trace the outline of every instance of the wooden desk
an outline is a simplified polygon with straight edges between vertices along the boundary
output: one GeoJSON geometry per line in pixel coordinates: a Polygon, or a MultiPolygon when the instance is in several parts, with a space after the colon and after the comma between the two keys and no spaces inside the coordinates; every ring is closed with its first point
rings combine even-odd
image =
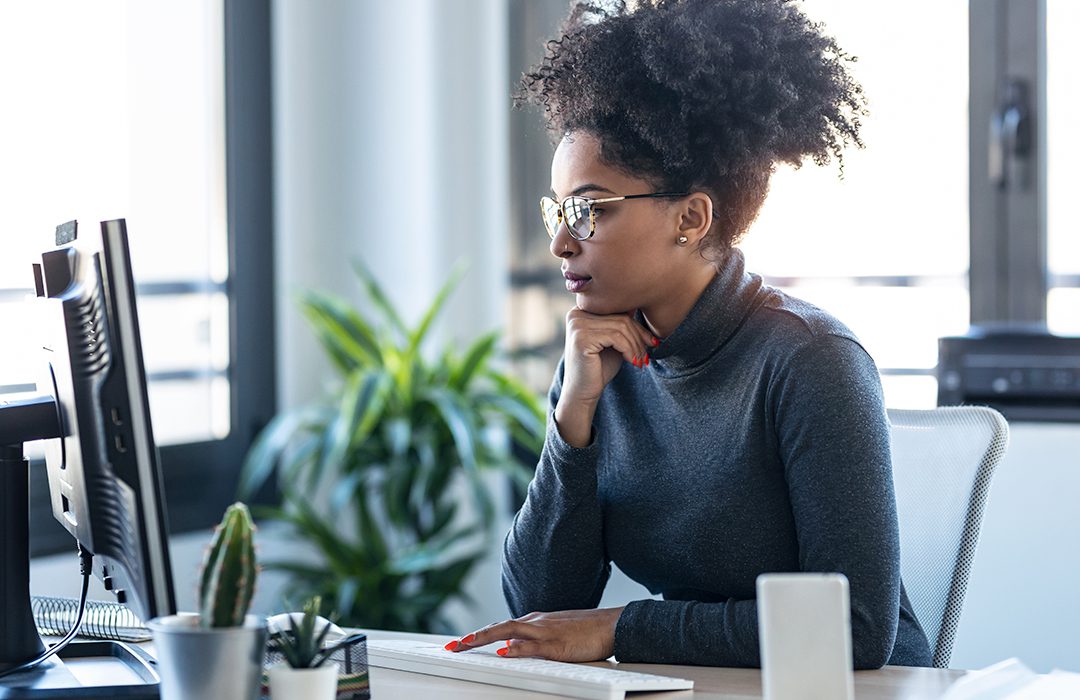
{"type": "MultiPolygon", "coordinates": [[[[514,690],[509,688],[388,669],[372,667],[370,673],[373,700],[417,698],[501,700],[521,700],[560,697],[532,691],[514,690]]],[[[695,683],[694,690],[630,695],[635,700],[735,700],[761,699],[760,670],[645,664],[619,664],[627,670],[692,679],[695,683]]],[[[890,666],[878,671],[859,671],[855,673],[855,696],[857,700],[919,700],[940,698],[954,681],[966,673],[965,671],[890,666]]],[[[370,630],[362,630],[372,639],[412,639],[445,644],[451,637],[370,630]]],[[[608,661],[592,665],[609,665],[608,661]]]]}

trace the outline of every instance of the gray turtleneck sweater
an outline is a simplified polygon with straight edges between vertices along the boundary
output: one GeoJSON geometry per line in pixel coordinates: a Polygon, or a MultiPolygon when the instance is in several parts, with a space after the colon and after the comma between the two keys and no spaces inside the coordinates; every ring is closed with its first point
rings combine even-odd
{"type": "Polygon", "coordinates": [[[889,432],[876,365],[850,331],[822,310],[764,285],[759,277],[745,273],[742,255],[735,249],[679,327],[651,351],[651,365],[641,370],[627,363],[605,389],[594,417],[592,444],[580,449],[562,440],[552,414],[560,394],[564,366],[560,361],[551,390],[547,436],[537,471],[504,545],[503,588],[512,614],[597,607],[613,563],[661,599],[629,602],[616,624],[615,655],[619,661],[759,667],[755,578],[763,572],[841,572],[849,578],[854,667],[875,668],[886,664],[931,666],[930,649],[900,583],[898,531],[891,471],[889,432]]]}

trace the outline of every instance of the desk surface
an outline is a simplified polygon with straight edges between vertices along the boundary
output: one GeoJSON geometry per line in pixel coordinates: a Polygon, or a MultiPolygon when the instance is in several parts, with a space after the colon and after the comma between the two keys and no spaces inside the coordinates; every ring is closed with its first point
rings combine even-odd
{"type": "MultiPolygon", "coordinates": [[[[381,668],[370,668],[370,679],[373,698],[389,698],[436,697],[440,700],[452,700],[468,698],[510,700],[560,697],[532,691],[513,690],[508,688],[381,668]]],[[[618,664],[622,669],[692,679],[695,683],[695,690],[633,695],[642,700],[700,700],[737,700],[761,698],[760,670],[645,664],[618,664]]],[[[859,671],[854,674],[855,696],[857,700],[916,700],[940,698],[954,681],[966,673],[965,671],[890,666],[876,671],[859,671]]],[[[369,630],[362,630],[372,639],[410,639],[446,643],[451,637],[369,630]]]]}

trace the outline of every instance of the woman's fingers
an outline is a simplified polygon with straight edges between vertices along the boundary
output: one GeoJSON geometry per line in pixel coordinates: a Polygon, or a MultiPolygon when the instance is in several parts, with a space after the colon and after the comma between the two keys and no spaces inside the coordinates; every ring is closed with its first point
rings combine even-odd
{"type": "Polygon", "coordinates": [[[446,644],[448,651],[462,651],[495,643],[499,645],[496,651],[500,656],[517,657],[537,657],[572,662],[595,661],[610,657],[614,651],[614,630],[623,608],[573,610],[541,613],[534,612],[515,619],[493,624],[446,644]]]}
{"type": "Polygon", "coordinates": [[[617,375],[625,362],[642,369],[651,363],[647,350],[654,345],[652,335],[629,314],[595,315],[574,307],[566,315],[565,368],[560,406],[563,410],[557,417],[563,437],[570,436],[571,444],[581,447],[588,443],[593,410],[608,383],[617,375]],[[582,408],[581,415],[576,417],[567,413],[568,404],[582,408]]]}
{"type": "Polygon", "coordinates": [[[655,336],[646,326],[641,323],[637,322],[635,317],[636,311],[627,313],[630,320],[631,326],[638,334],[647,348],[657,347],[660,343],[660,339],[655,336]]]}
{"type": "Polygon", "coordinates": [[[507,658],[534,657],[550,658],[550,654],[546,649],[546,644],[539,641],[514,639],[508,640],[505,647],[498,649],[496,653],[507,658]]]}
{"type": "Polygon", "coordinates": [[[620,352],[627,361],[633,364],[644,363],[648,350],[654,346],[653,335],[628,316],[623,315],[609,316],[579,316],[569,319],[567,330],[569,343],[580,354],[598,354],[608,346],[620,352]]]}
{"type": "Polygon", "coordinates": [[[604,329],[590,329],[579,335],[579,341],[595,354],[599,354],[604,348],[609,347],[614,349],[620,353],[626,361],[636,365],[644,360],[646,353],[644,345],[625,328],[608,328],[604,329]]]}
{"type": "Polygon", "coordinates": [[[480,647],[495,642],[501,642],[518,637],[528,637],[532,635],[527,626],[517,620],[508,620],[487,626],[446,645],[447,649],[451,651],[461,651],[467,649],[480,647]]]}

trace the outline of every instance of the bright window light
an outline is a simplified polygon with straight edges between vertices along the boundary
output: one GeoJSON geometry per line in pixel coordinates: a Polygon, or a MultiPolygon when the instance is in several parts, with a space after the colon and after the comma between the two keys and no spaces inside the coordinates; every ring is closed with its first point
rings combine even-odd
{"type": "Polygon", "coordinates": [[[938,336],[965,333],[969,322],[967,281],[969,226],[968,205],[968,3],[912,0],[900,12],[882,13],[876,5],[859,0],[815,0],[802,6],[812,19],[822,21],[844,50],[858,57],[853,72],[865,88],[871,113],[863,122],[864,149],[845,152],[844,178],[839,180],[837,167],[819,168],[810,163],[800,169],[782,168],[776,173],[764,209],[742,245],[749,267],[793,294],[830,311],[855,332],[883,371],[886,402],[889,407],[930,408],[936,404],[935,368],[938,336]],[[933,50],[913,49],[913,36],[933,50]]]}
{"type": "Polygon", "coordinates": [[[1058,334],[1080,335],[1080,198],[1076,196],[1077,182],[1075,165],[1080,156],[1080,134],[1076,127],[1080,119],[1080,95],[1076,88],[1076,66],[1080,65],[1080,49],[1075,36],[1080,24],[1080,4],[1072,0],[1048,0],[1047,5],[1047,203],[1047,241],[1048,269],[1051,279],[1047,302],[1047,319],[1050,330],[1058,334]]]}
{"type": "MultiPolygon", "coordinates": [[[[85,232],[107,218],[126,218],[130,235],[156,438],[162,444],[222,438],[229,432],[227,258],[224,130],[223,0],[158,3],[113,0],[0,3],[0,84],[6,105],[0,112],[0,191],[4,192],[4,217],[0,238],[0,314],[12,328],[31,328],[23,300],[32,288],[31,264],[52,244],[55,225],[76,218],[85,232]]],[[[38,372],[37,339],[29,332],[5,334],[9,340],[0,346],[0,394],[31,390],[38,372]]]]}

